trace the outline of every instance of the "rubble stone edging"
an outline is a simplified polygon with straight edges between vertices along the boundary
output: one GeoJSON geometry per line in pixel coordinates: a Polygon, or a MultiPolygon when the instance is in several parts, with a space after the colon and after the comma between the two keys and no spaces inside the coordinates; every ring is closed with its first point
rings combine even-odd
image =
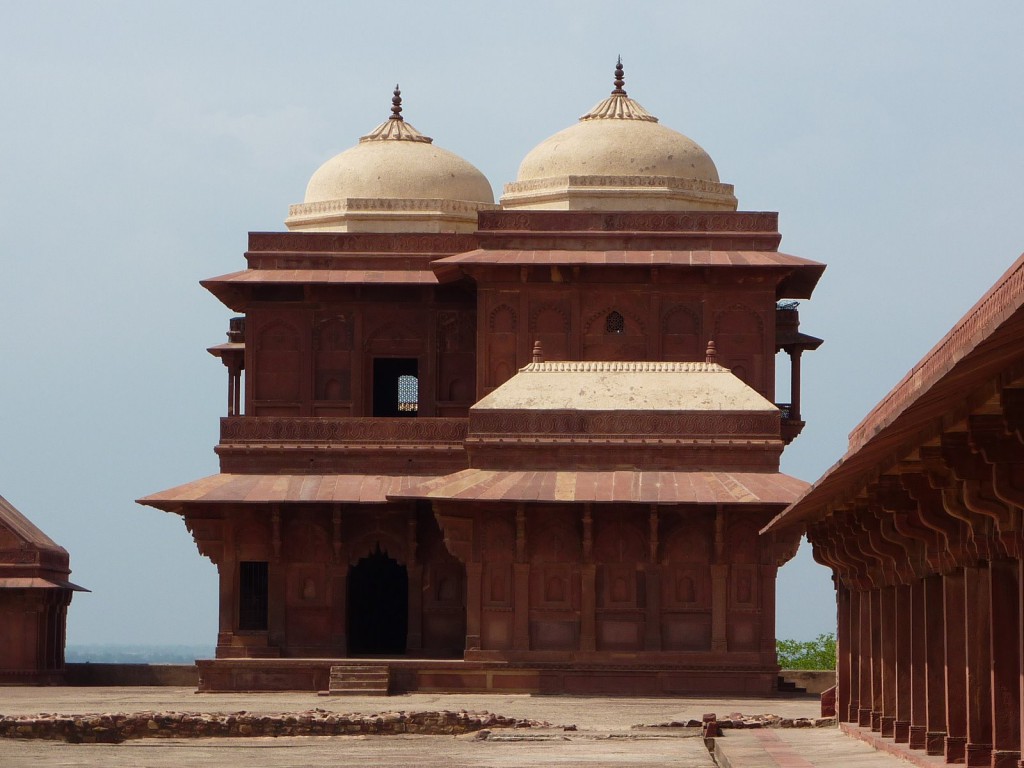
{"type": "Polygon", "coordinates": [[[41,714],[22,716],[0,716],[0,738],[58,740],[74,743],[119,743],[130,739],[155,738],[240,737],[330,735],[460,734],[488,728],[516,728],[549,727],[548,722],[511,718],[487,712],[448,711],[386,712],[368,715],[330,712],[320,708],[299,713],[259,714],[242,711],[231,713],[176,712],[172,711],[154,712],[87,714],[41,714]]]}

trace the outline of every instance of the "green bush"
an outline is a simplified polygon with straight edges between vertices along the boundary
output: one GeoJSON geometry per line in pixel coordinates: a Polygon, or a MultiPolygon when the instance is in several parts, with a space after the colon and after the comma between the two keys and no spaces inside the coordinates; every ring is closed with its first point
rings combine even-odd
{"type": "Polygon", "coordinates": [[[829,670],[836,668],[836,637],[834,632],[820,635],[812,641],[777,640],[777,654],[780,667],[784,669],[829,670]]]}

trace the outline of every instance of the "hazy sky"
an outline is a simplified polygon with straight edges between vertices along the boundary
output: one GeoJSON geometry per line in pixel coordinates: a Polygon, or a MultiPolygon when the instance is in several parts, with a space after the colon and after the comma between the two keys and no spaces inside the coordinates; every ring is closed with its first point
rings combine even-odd
{"type": "MultiPolygon", "coordinates": [[[[1024,4],[925,2],[523,2],[508,3],[28,2],[0,2],[0,492],[70,552],[74,579],[94,592],[74,597],[68,628],[69,643],[215,643],[217,572],[198,552],[179,517],[133,504],[135,498],[218,471],[213,448],[226,407],[226,371],[204,348],[223,341],[230,312],[197,284],[203,278],[242,269],[247,231],[282,230],[288,204],[300,202],[311,172],[388,116],[393,84],[401,83],[407,120],[481,169],[499,194],[531,147],[574,121],[609,92],[616,54],[625,60],[627,91],[667,126],[684,132],[708,150],[745,210],[779,210],[784,251],[829,264],[814,298],[801,304],[802,329],[827,341],[803,360],[805,432],[784,454],[783,471],[813,481],[844,452],[847,433],[1024,250],[1024,4]]],[[[808,638],[835,625],[829,573],[811,563],[806,546],[779,578],[779,636],[808,638]]]]}

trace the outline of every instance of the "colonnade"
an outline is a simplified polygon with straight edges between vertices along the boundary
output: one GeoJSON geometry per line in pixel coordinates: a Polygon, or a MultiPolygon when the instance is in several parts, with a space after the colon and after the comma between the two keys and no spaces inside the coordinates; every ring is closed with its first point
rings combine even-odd
{"type": "Polygon", "coordinates": [[[1021,511],[1024,506],[1024,440],[1015,415],[1024,389],[1004,389],[954,427],[923,440],[908,456],[857,490],[851,501],[831,505],[829,514],[808,526],[816,560],[833,569],[838,603],[837,715],[840,719],[953,763],[981,766],[1024,768],[1021,758],[1022,710],[1022,616],[1024,612],[1024,540],[1021,511]]]}

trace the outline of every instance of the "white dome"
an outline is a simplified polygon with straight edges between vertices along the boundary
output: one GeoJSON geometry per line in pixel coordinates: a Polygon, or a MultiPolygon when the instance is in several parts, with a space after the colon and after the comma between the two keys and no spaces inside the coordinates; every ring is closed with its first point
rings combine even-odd
{"type": "Polygon", "coordinates": [[[662,125],[638,103],[626,95],[620,61],[616,71],[615,90],[576,123],[538,144],[522,161],[515,182],[506,185],[501,205],[507,208],[606,210],[736,210],[736,202],[731,185],[720,183],[717,168],[707,152],[686,136],[662,125]]]}
{"type": "Polygon", "coordinates": [[[476,225],[476,210],[495,208],[492,188],[486,178],[476,167],[453,153],[437,146],[402,118],[400,93],[396,86],[391,117],[361,139],[358,144],[325,162],[313,175],[308,183],[303,203],[292,206],[286,224],[290,230],[323,231],[473,231],[476,225]]]}

